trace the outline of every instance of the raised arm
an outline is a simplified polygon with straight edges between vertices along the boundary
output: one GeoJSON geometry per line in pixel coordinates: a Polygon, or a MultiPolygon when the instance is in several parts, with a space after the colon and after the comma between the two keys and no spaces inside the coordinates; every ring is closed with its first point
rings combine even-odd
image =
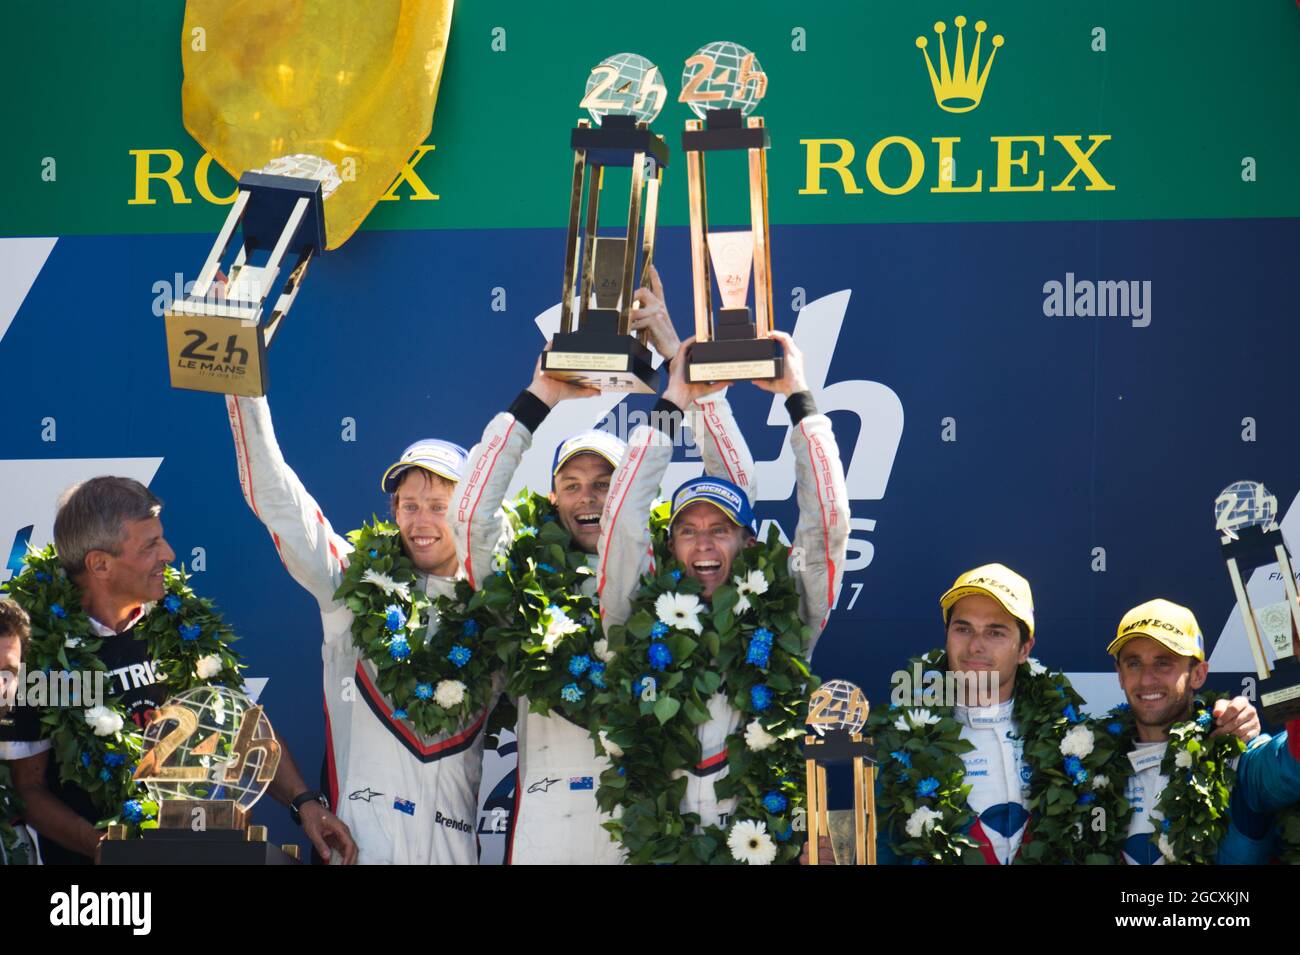
{"type": "Polygon", "coordinates": [[[492,568],[492,554],[508,532],[500,511],[510,484],[523,456],[531,446],[533,435],[557,402],[565,399],[595,396],[597,391],[557,380],[542,374],[539,357],[531,384],[515,399],[507,411],[497,414],[489,423],[480,441],[470,452],[465,476],[457,486],[452,499],[452,523],[457,552],[469,583],[476,588],[492,568]]]}
{"type": "Polygon", "coordinates": [[[793,545],[792,572],[800,597],[800,616],[813,629],[813,646],[822,632],[841,585],[849,532],[850,510],[842,462],[829,419],[818,412],[804,376],[803,357],[788,334],[773,331],[772,336],[782,342],[785,352],[785,374],[779,381],[755,383],[765,390],[784,394],[791,421],[790,440],[795,459],[797,500],[799,513],[793,545]]]}
{"type": "Polygon", "coordinates": [[[266,527],[286,568],[294,579],[315,598],[324,611],[336,606],[334,595],[340,583],[351,545],[335,532],[316,502],[284,459],[276,439],[267,399],[227,396],[226,401],[243,495],[249,506],[266,527]]]}

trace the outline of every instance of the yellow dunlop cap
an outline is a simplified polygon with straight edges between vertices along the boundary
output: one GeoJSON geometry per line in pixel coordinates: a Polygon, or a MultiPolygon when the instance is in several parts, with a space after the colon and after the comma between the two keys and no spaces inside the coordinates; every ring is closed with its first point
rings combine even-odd
{"type": "Polygon", "coordinates": [[[1124,644],[1136,637],[1148,637],[1160,643],[1178,655],[1205,661],[1204,639],[1195,617],[1190,609],[1164,599],[1154,599],[1137,606],[1126,613],[1119,625],[1116,637],[1106,649],[1109,654],[1116,656],[1124,644]]]}
{"type": "Polygon", "coordinates": [[[962,598],[974,594],[989,596],[998,602],[1006,611],[1026,625],[1030,638],[1034,633],[1034,617],[1032,593],[1027,580],[1001,563],[994,563],[980,566],[963,574],[957,578],[952,587],[941,596],[940,603],[945,620],[950,609],[962,598]]]}

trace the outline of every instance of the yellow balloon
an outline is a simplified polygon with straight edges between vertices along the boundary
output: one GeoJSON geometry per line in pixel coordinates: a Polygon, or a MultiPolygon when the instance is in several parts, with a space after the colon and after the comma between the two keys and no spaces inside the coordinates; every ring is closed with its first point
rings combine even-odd
{"type": "Polygon", "coordinates": [[[338,169],[341,185],[325,200],[326,248],[338,248],[352,235],[429,133],[447,46],[454,0],[276,0],[187,0],[182,37],[184,126],[234,178],[287,155],[306,154],[326,159],[338,169]]]}

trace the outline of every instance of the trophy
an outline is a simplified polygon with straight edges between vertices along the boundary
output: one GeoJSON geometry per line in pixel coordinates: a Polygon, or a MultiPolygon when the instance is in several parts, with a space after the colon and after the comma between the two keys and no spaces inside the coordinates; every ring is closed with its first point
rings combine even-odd
{"type": "Polygon", "coordinates": [[[102,864],[148,865],[161,864],[291,864],[299,858],[298,845],[269,846],[266,826],[248,825],[249,813],[271,784],[281,757],[281,747],[263,710],[242,693],[222,686],[203,686],[181,693],[158,708],[144,730],[144,750],[133,779],[144,784],[152,800],[159,802],[158,827],[144,829],[140,840],[126,840],[126,826],[111,825],[101,851],[102,864]]]}
{"type": "Polygon", "coordinates": [[[806,769],[809,864],[819,865],[819,839],[822,834],[830,835],[836,858],[852,858],[857,865],[876,865],[875,763],[870,757],[872,741],[860,735],[869,715],[869,705],[861,690],[849,681],[833,680],[821,685],[811,696],[806,724],[814,731],[803,740],[806,769]],[[826,765],[851,761],[853,769],[853,806],[850,826],[838,824],[844,816],[829,812],[826,765]]]}
{"type": "Polygon", "coordinates": [[[630,326],[635,288],[646,285],[653,257],[659,191],[669,152],[663,139],[648,128],[663,106],[667,92],[657,67],[646,58],[628,52],[607,58],[592,70],[581,106],[587,109],[595,126],[582,119],[570,135],[574,159],[565,260],[560,330],[542,359],[542,370],[552,377],[608,391],[654,394],[658,378],[644,334],[632,335],[630,326]],[[597,236],[601,195],[607,167],[628,167],[631,175],[625,230],[622,235],[597,236]],[[638,235],[642,260],[637,270],[638,235]]]}
{"type": "Polygon", "coordinates": [[[362,5],[343,0],[320,0],[295,7],[292,16],[252,16],[247,5],[221,0],[186,0],[184,25],[182,106],[185,128],[239,184],[230,211],[194,283],[164,314],[172,387],[248,396],[264,395],[267,388],[267,348],[295,301],[313,256],[344,244],[402,172],[412,154],[429,134],[450,25],[452,0],[386,1],[362,5]]]}
{"type": "Polygon", "coordinates": [[[771,279],[766,152],[771,140],[761,117],[749,116],[766,92],[767,78],[754,54],[733,42],[717,42],[706,45],[686,61],[680,102],[686,102],[699,118],[687,121],[682,143],[687,168],[696,341],[689,356],[687,375],[690,382],[777,379],[783,375],[784,353],[779,343],[766,337],[772,328],[773,301],[771,279]],[[709,231],[705,169],[705,153],[742,150],[747,153],[750,221],[749,230],[709,231]],[[712,277],[716,277],[722,307],[714,312],[712,277]],[[753,319],[747,306],[751,275],[753,279],[753,319]]]}
{"type": "Polygon", "coordinates": [[[1272,722],[1284,722],[1300,717],[1300,663],[1295,656],[1294,641],[1300,630],[1300,603],[1297,599],[1296,579],[1282,533],[1276,521],[1277,501],[1260,482],[1239,481],[1222,491],[1215,501],[1216,529],[1221,535],[1220,540],[1259,680],[1258,699],[1263,718],[1272,722]],[[1276,564],[1285,596],[1283,600],[1255,610],[1241,572],[1276,564]]]}

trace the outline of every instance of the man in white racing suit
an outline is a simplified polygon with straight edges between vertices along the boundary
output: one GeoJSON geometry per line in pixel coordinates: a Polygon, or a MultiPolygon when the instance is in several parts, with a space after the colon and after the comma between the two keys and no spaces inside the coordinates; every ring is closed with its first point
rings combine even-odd
{"type": "MultiPolygon", "coordinates": [[[[599,811],[595,797],[596,783],[609,762],[597,755],[588,731],[555,712],[545,715],[532,712],[528,698],[518,699],[518,764],[507,860],[511,864],[618,864],[622,850],[600,823],[609,817],[599,811]]],[[[538,427],[558,401],[596,393],[542,375],[539,362],[533,380],[508,409],[490,421],[479,444],[471,450],[465,476],[454,495],[452,524],[468,581],[477,588],[491,572],[494,552],[507,543],[508,530],[499,511],[513,476],[538,427]]],[[[624,452],[623,442],[607,432],[589,431],[568,438],[555,450],[551,496],[560,522],[571,535],[575,547],[587,553],[594,571],[610,479],[624,452]]],[[[690,407],[687,414],[707,472],[747,482],[754,469],[724,397],[717,396],[690,407]]],[[[678,342],[667,313],[657,273],[651,270],[650,287],[636,291],[641,307],[632,309],[633,329],[645,328],[655,349],[669,358],[677,353],[678,342]]],[[[643,563],[645,549],[627,559],[627,574],[634,576],[643,563]]],[[[649,510],[613,516],[615,520],[639,520],[645,532],[649,510]]],[[[589,597],[596,595],[593,573],[589,597]]]]}
{"type": "MultiPolygon", "coordinates": [[[[353,548],[332,526],[284,458],[276,440],[267,398],[226,397],[243,497],[267,529],[289,574],[318,601],[323,632],[327,797],[338,816],[351,828],[363,864],[477,864],[476,824],[486,710],[454,734],[426,738],[376,689],[376,668],[361,656],[352,639],[353,613],[335,597],[353,548]]],[[[389,494],[403,549],[418,570],[417,584],[432,600],[453,594],[459,566],[446,515],[454,484],[461,478],[465,459],[463,447],[428,438],[410,445],[381,478],[382,490],[389,494]]]]}
{"type": "MultiPolygon", "coordinates": [[[[818,413],[804,376],[803,356],[787,334],[772,332],[785,350],[784,375],[780,380],[753,382],[764,390],[784,395],[791,420],[789,438],[794,452],[799,515],[792,548],[791,573],[800,598],[799,616],[812,629],[809,657],[825,625],[841,583],[848,539],[850,511],[842,463],[828,417],[818,413]]],[[[641,575],[651,570],[650,540],[647,519],[672,456],[676,433],[687,407],[704,407],[720,399],[707,397],[718,385],[688,383],[685,377],[689,340],[674,359],[670,382],[649,425],[636,428],[629,438],[627,455],[614,476],[603,519],[598,580],[604,626],[626,623],[641,575]]],[[[741,549],[754,541],[757,530],[750,503],[755,493],[754,469],[749,452],[737,435],[732,442],[745,466],[686,482],[673,496],[669,543],[674,557],[703,587],[701,598],[707,601],[718,587],[729,581],[732,562],[741,549]]],[[[741,716],[719,691],[707,702],[711,718],[697,728],[703,758],[689,773],[681,811],[698,814],[702,825],[727,826],[736,799],[717,800],[713,784],[727,773],[727,737],[737,730],[741,716]]]]}

